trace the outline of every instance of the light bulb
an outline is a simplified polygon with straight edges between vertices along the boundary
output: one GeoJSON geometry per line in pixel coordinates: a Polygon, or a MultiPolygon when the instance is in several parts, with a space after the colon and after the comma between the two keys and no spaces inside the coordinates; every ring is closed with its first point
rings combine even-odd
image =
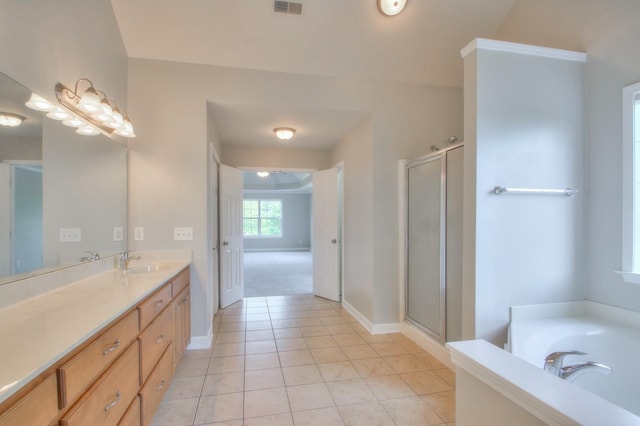
{"type": "Polygon", "coordinates": [[[86,112],[90,113],[94,113],[99,110],[101,110],[101,101],[99,96],[96,91],[93,87],[89,87],[84,93],[81,98],[78,104],[78,108],[86,112]]]}
{"type": "Polygon", "coordinates": [[[379,11],[384,15],[389,16],[394,16],[400,13],[404,8],[406,6],[407,0],[378,0],[377,3],[379,11]]]}
{"type": "Polygon", "coordinates": [[[47,113],[46,116],[51,119],[60,121],[65,120],[71,117],[71,115],[55,105],[54,109],[47,113]]]}
{"type": "Polygon", "coordinates": [[[9,127],[16,127],[22,124],[26,117],[17,114],[2,112],[0,112],[0,126],[9,127]]]}
{"type": "Polygon", "coordinates": [[[52,104],[40,96],[34,93],[32,93],[29,100],[24,104],[29,108],[40,111],[51,111],[54,107],[52,104]]]}
{"type": "Polygon", "coordinates": [[[85,122],[79,118],[74,116],[70,116],[70,117],[62,121],[62,124],[67,126],[76,128],[81,126],[85,124],[85,122]]]}
{"type": "Polygon", "coordinates": [[[84,125],[82,126],[77,128],[76,133],[83,135],[97,135],[100,133],[97,129],[92,126],[88,125],[84,125]]]}
{"type": "Polygon", "coordinates": [[[294,128],[284,127],[274,128],[274,132],[279,139],[283,140],[287,140],[291,139],[296,130],[294,128]]]}

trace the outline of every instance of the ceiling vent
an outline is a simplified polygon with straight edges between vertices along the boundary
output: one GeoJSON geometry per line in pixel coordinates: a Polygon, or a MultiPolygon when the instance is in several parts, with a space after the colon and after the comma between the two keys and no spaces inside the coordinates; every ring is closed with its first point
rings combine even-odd
{"type": "Polygon", "coordinates": [[[276,0],[274,3],[274,11],[277,13],[281,13],[297,15],[302,15],[302,3],[291,2],[276,0]]]}

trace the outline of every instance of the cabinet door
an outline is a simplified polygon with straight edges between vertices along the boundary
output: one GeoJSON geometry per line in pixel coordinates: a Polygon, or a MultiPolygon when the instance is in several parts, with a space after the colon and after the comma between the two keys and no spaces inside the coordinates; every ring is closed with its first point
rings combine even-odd
{"type": "Polygon", "coordinates": [[[174,367],[177,365],[185,349],[183,344],[184,338],[184,308],[185,310],[184,296],[186,291],[182,291],[173,302],[174,314],[174,367]]]}
{"type": "Polygon", "coordinates": [[[169,386],[173,373],[173,348],[169,346],[154,369],[150,374],[149,378],[140,391],[142,411],[142,425],[150,425],[154,415],[162,399],[164,394],[169,386]]]}
{"type": "Polygon", "coordinates": [[[0,426],[29,425],[49,425],[54,424],[58,413],[57,383],[55,374],[52,374],[25,397],[7,411],[0,416],[0,426]]]}

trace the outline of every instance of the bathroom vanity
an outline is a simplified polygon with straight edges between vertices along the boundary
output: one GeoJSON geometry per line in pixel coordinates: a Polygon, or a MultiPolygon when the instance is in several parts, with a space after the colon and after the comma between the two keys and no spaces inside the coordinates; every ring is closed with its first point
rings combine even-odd
{"type": "Polygon", "coordinates": [[[190,340],[190,277],[188,260],[158,264],[125,273],[117,269],[110,270],[28,299],[0,310],[0,338],[4,342],[0,367],[0,425],[149,425],[168,386],[176,366],[190,340]]]}

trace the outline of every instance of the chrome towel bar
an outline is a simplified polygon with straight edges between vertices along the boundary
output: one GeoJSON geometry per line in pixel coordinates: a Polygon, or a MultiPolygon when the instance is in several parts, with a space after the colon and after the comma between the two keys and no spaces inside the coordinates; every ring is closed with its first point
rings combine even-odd
{"type": "Polygon", "coordinates": [[[495,186],[492,192],[497,195],[505,193],[532,194],[562,195],[569,196],[569,197],[579,193],[579,190],[569,188],[563,189],[553,189],[531,188],[517,188],[509,187],[495,186]]]}

